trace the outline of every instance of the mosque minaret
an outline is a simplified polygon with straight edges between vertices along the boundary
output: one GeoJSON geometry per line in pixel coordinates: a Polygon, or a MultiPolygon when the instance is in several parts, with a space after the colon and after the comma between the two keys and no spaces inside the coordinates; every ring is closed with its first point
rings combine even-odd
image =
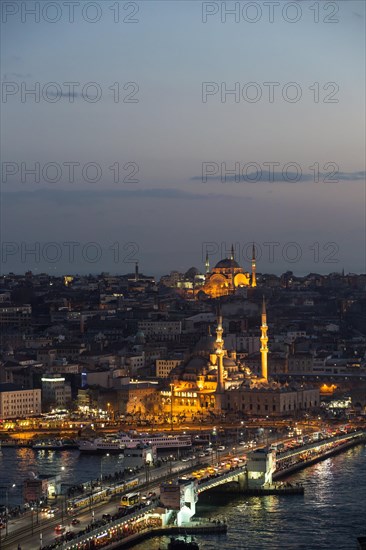
{"type": "Polygon", "coordinates": [[[266,307],[264,297],[263,298],[262,310],[261,319],[261,335],[260,339],[261,345],[260,351],[261,355],[261,371],[262,379],[266,381],[268,380],[268,368],[267,364],[268,346],[268,338],[267,334],[268,328],[267,324],[266,307]]]}

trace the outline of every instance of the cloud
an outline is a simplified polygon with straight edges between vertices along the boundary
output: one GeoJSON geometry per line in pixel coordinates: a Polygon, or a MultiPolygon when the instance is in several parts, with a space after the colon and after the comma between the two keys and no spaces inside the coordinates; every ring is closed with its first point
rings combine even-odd
{"type": "Polygon", "coordinates": [[[342,181],[364,181],[366,177],[366,171],[350,172],[333,172],[333,166],[328,172],[324,173],[321,172],[315,176],[314,173],[307,173],[286,171],[285,173],[258,169],[258,172],[252,172],[243,174],[229,175],[225,176],[223,171],[223,181],[220,174],[216,174],[203,176],[204,175],[191,177],[191,181],[200,181],[204,183],[211,181],[220,181],[238,183],[298,183],[313,182],[317,181],[327,183],[336,183],[342,181]]]}
{"type": "Polygon", "coordinates": [[[3,77],[4,82],[5,81],[12,77],[15,78],[31,78],[32,76],[32,74],[30,73],[26,73],[26,74],[14,72],[9,72],[11,73],[5,73],[3,77]]]}
{"type": "MultiPolygon", "coordinates": [[[[197,193],[171,188],[163,188],[141,189],[132,190],[128,189],[124,190],[117,190],[109,189],[100,191],[91,189],[86,190],[74,189],[50,189],[37,189],[33,191],[15,191],[2,193],[3,198],[14,203],[30,200],[39,201],[47,201],[61,203],[84,203],[87,201],[100,201],[104,199],[132,199],[137,198],[195,200],[214,200],[226,198],[230,198],[231,195],[210,193],[197,193]]],[[[243,197],[249,200],[252,197],[243,197]]]]}

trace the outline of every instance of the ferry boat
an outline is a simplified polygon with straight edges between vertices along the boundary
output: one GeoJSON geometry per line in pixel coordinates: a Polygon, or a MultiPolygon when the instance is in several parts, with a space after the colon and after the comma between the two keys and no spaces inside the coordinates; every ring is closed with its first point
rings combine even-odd
{"type": "Polygon", "coordinates": [[[137,434],[130,435],[126,433],[119,433],[116,437],[112,438],[105,437],[97,438],[93,440],[83,440],[79,441],[78,446],[80,452],[87,453],[123,453],[125,447],[129,449],[144,445],[154,448],[156,450],[187,448],[192,446],[192,441],[190,436],[182,435],[154,434],[137,434]]]}
{"type": "Polygon", "coordinates": [[[112,438],[102,437],[91,440],[82,440],[78,442],[78,448],[80,452],[85,453],[93,453],[91,454],[100,453],[105,453],[122,454],[125,447],[125,445],[120,439],[112,438]]]}
{"type": "Polygon", "coordinates": [[[131,435],[122,432],[118,434],[120,440],[127,448],[132,448],[142,444],[147,445],[156,449],[170,449],[187,448],[192,446],[192,441],[190,435],[179,435],[161,434],[135,433],[131,435]]]}
{"type": "Polygon", "coordinates": [[[74,449],[78,448],[76,441],[71,439],[66,439],[64,440],[41,440],[37,441],[31,445],[31,448],[35,450],[61,450],[74,449]]]}
{"type": "Polygon", "coordinates": [[[43,440],[39,441],[36,441],[38,442],[32,444],[32,449],[37,450],[59,450],[63,449],[62,441],[60,440],[43,440]]]}

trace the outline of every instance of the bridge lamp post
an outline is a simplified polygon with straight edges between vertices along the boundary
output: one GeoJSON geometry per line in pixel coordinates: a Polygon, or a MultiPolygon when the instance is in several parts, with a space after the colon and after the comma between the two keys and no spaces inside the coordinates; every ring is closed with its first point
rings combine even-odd
{"type": "MultiPolygon", "coordinates": [[[[243,430],[244,421],[241,421],[240,424],[241,425],[237,427],[237,444],[239,441],[239,430],[243,430]]],[[[241,438],[243,435],[243,434],[241,431],[240,434],[241,438]]]]}
{"type": "Polygon", "coordinates": [[[104,456],[102,456],[100,464],[100,483],[102,489],[103,487],[103,461],[105,457],[108,457],[111,455],[108,453],[104,456]]]}
{"type": "Polygon", "coordinates": [[[33,515],[33,510],[34,510],[32,506],[31,508],[31,534],[33,537],[34,531],[33,515]]]}

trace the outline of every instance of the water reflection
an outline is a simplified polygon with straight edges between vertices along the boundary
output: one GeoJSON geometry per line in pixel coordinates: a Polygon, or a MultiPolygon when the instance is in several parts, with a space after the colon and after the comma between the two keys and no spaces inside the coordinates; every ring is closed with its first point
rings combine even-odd
{"type": "MultiPolygon", "coordinates": [[[[77,483],[89,481],[100,477],[101,473],[105,476],[119,471],[123,471],[123,455],[97,456],[80,454],[78,450],[69,450],[60,452],[52,450],[34,450],[27,448],[3,448],[0,458],[0,485],[7,485],[15,483],[19,489],[9,498],[10,504],[20,504],[22,499],[21,488],[24,480],[33,474],[51,476],[62,474],[62,483],[64,487],[77,483]]],[[[3,500],[0,495],[0,501],[3,500]]]]}

